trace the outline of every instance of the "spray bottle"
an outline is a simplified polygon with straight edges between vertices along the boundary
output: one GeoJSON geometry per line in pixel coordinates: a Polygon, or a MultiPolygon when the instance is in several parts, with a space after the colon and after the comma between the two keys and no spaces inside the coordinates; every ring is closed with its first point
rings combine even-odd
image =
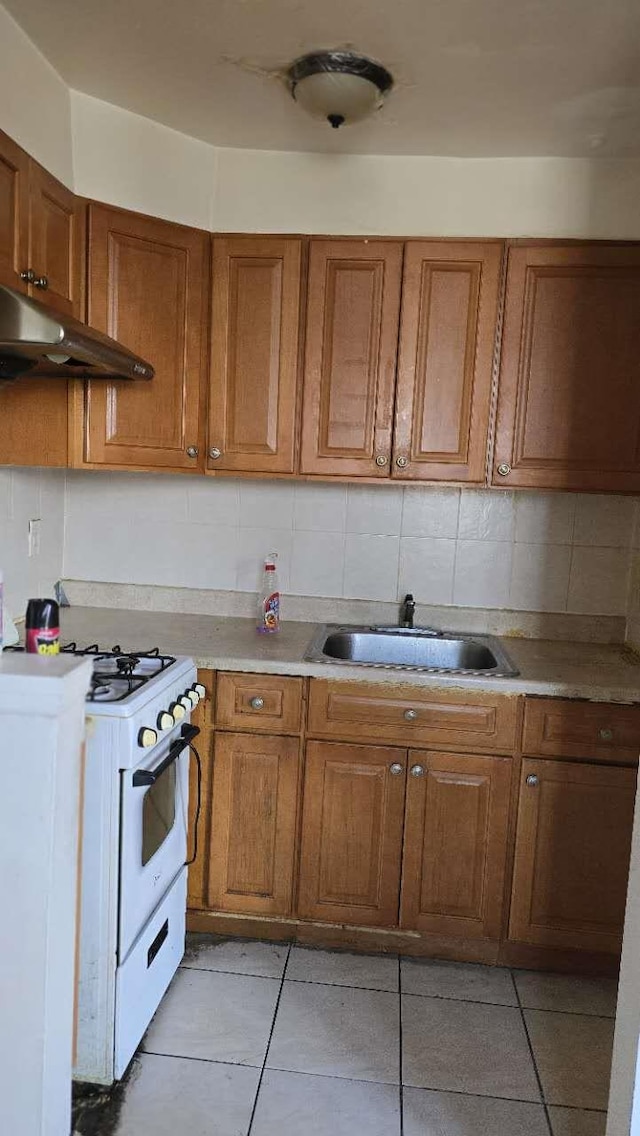
{"type": "Polygon", "coordinates": [[[276,567],[277,553],[270,553],[265,560],[262,586],[258,598],[258,611],[257,630],[261,633],[274,633],[279,630],[280,620],[280,595],[278,585],[276,567]]]}

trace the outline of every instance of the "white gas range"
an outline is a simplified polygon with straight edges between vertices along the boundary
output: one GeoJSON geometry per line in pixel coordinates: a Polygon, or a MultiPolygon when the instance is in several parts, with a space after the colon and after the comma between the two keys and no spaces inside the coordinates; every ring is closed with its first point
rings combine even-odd
{"type": "Polygon", "coordinates": [[[189,756],[192,750],[197,728],[190,725],[190,713],[204,695],[192,659],[159,655],[159,651],[124,653],[118,647],[104,652],[96,646],[80,651],[72,643],[62,651],[93,656],[93,681],[87,700],[87,738],[83,820],[81,920],[80,930],[77,1045],[74,1079],[105,1084],[122,1077],[184,953],[187,879],[187,823],[189,756]]]}

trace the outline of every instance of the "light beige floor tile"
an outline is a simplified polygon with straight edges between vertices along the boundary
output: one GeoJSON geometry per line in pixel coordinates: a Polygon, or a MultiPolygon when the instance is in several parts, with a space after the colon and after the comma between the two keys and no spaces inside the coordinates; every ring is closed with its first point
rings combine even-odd
{"type": "Polygon", "coordinates": [[[177,1133],[186,1133],[190,1136],[211,1136],[214,1117],[216,1136],[246,1136],[259,1079],[259,1070],[255,1069],[146,1054],[141,1054],[137,1059],[121,1099],[111,1105],[101,1119],[99,1130],[114,1136],[173,1136],[177,1133]]]}
{"type": "Polygon", "coordinates": [[[610,1019],[526,1009],[524,1013],[545,1098],[548,1103],[586,1109],[607,1109],[614,1022],[610,1019]]]}
{"type": "Polygon", "coordinates": [[[186,951],[181,965],[186,968],[236,973],[273,978],[281,978],[289,949],[288,944],[273,943],[240,939],[222,939],[204,934],[189,934],[187,938],[186,951]]]}
{"type": "Polygon", "coordinates": [[[262,1066],[281,984],[277,980],[238,975],[182,969],[177,973],[146,1034],[143,1045],[147,1052],[256,1066],[262,1066]]]}
{"type": "Polygon", "coordinates": [[[513,974],[522,1006],[527,1008],[584,1014],[606,1017],[616,1017],[617,983],[615,979],[595,978],[527,971],[514,971],[513,974]]]}
{"type": "Polygon", "coordinates": [[[361,1080],[399,1083],[399,1029],[398,996],[391,993],[285,981],[266,1064],[270,1068],[361,1080]]]}
{"type": "Polygon", "coordinates": [[[397,956],[356,954],[348,952],[320,950],[298,947],[292,947],[286,974],[287,980],[298,980],[346,986],[398,992],[399,981],[397,956]]]}
{"type": "Polygon", "coordinates": [[[506,969],[474,964],[458,963],[403,958],[401,963],[402,975],[401,980],[403,993],[516,1006],[517,998],[510,971],[506,969]]]}
{"type": "Polygon", "coordinates": [[[261,1087],[251,1136],[362,1136],[399,1136],[400,1128],[399,1090],[397,1086],[270,1070],[266,1070],[261,1087]]]}
{"type": "Polygon", "coordinates": [[[542,1105],[474,1096],[404,1087],[403,1094],[404,1136],[550,1136],[542,1105]]]}
{"type": "Polygon", "coordinates": [[[605,1136],[606,1122],[606,1113],[588,1112],[582,1110],[554,1107],[550,1107],[549,1112],[551,1121],[553,1136],[605,1136]]]}
{"type": "Polygon", "coordinates": [[[402,1012],[403,1083],[411,1086],[537,1102],[540,1098],[536,1076],[519,1009],[467,1002],[402,995],[402,1012]]]}

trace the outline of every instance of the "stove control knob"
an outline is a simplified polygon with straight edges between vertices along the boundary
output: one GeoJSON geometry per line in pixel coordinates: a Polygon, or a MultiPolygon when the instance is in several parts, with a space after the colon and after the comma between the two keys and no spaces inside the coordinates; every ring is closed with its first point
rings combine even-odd
{"type": "Polygon", "coordinates": [[[139,730],[138,737],[138,745],[144,748],[148,748],[152,746],[157,742],[158,738],[156,731],[154,729],[147,727],[143,727],[139,730]]]}
{"type": "Polygon", "coordinates": [[[184,706],[177,702],[173,702],[169,707],[169,711],[172,715],[174,722],[176,723],[182,720],[185,716],[186,712],[184,706]]]}
{"type": "Polygon", "coordinates": [[[200,699],[204,699],[206,696],[206,690],[204,686],[200,683],[195,683],[192,689],[198,695],[200,699]]]}
{"type": "Polygon", "coordinates": [[[186,711],[190,711],[192,708],[192,704],[190,699],[186,693],[178,698],[178,704],[182,706],[186,711]]]}
{"type": "Polygon", "coordinates": [[[185,692],[185,695],[190,701],[192,708],[195,708],[198,704],[200,700],[200,697],[193,687],[185,692]]]}
{"type": "Polygon", "coordinates": [[[158,715],[157,722],[157,728],[162,731],[172,728],[174,724],[174,719],[171,713],[167,711],[163,711],[158,715]]]}

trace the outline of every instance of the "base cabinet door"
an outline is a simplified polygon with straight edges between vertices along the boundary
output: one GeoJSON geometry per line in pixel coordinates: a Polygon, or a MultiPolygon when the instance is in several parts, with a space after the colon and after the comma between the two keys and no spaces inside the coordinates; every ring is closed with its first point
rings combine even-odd
{"type": "Polygon", "coordinates": [[[510,939],[540,946],[616,953],[620,950],[624,920],[636,784],[636,770],[584,764],[524,759],[522,765],[509,933],[510,939]]]}
{"type": "Polygon", "coordinates": [[[101,205],[89,205],[88,323],[119,341],[153,365],[156,374],[152,381],[93,381],[88,383],[85,413],[84,460],[90,464],[153,469],[202,470],[204,463],[201,409],[207,366],[209,235],[195,229],[101,205]]]}
{"type": "Polygon", "coordinates": [[[215,736],[208,887],[208,907],[215,910],[262,915],[288,915],[292,909],[300,756],[299,738],[219,733],[215,736]]]}
{"type": "Polygon", "coordinates": [[[307,742],[298,905],[298,914],[303,918],[353,925],[390,927],[397,925],[401,863],[401,853],[406,773],[406,749],[319,742],[307,742]]]}
{"type": "Polygon", "coordinates": [[[499,939],[501,934],[507,848],[511,773],[511,760],[504,757],[410,751],[409,758],[401,910],[401,926],[406,929],[460,937],[499,939]]]}

